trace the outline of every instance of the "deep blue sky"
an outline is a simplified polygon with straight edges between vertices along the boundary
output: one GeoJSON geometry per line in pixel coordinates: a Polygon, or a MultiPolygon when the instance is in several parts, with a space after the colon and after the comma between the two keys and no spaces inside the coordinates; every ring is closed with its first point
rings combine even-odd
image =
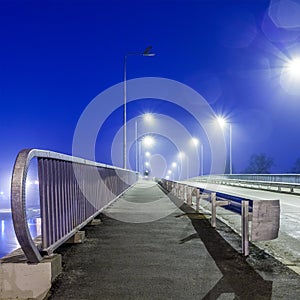
{"type": "MultiPolygon", "coordinates": [[[[240,172],[246,168],[250,155],[254,153],[265,153],[274,158],[275,165],[272,171],[281,173],[289,170],[300,155],[298,129],[299,125],[300,97],[284,89],[280,83],[280,73],[289,57],[296,54],[299,41],[300,29],[297,7],[287,6],[287,1],[248,0],[181,0],[99,1],[84,0],[30,1],[0,0],[0,97],[1,101],[0,120],[1,149],[0,162],[0,189],[6,189],[14,160],[19,150],[30,147],[52,150],[71,154],[74,129],[83,110],[96,95],[107,88],[123,80],[123,61],[125,53],[142,50],[149,45],[153,46],[156,57],[129,57],[127,65],[128,78],[148,76],[171,78],[190,86],[202,95],[217,113],[225,114],[231,120],[233,128],[233,164],[236,172],[240,172]],[[281,12],[286,8],[291,10],[287,19],[281,12]],[[271,18],[267,10],[272,3],[271,18]]],[[[97,152],[97,160],[109,163],[108,145],[97,152]]],[[[148,110],[149,100],[129,109],[129,114],[148,110]]],[[[163,106],[154,104],[149,110],[163,110],[163,106]]],[[[123,115],[117,115],[120,124],[123,115]]]]}

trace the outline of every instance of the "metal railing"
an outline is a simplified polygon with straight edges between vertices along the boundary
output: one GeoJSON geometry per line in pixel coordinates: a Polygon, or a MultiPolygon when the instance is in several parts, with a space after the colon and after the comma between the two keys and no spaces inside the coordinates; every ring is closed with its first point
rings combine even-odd
{"type": "Polygon", "coordinates": [[[204,200],[211,203],[211,225],[215,228],[217,224],[216,220],[217,216],[217,207],[222,207],[236,213],[241,215],[242,252],[245,256],[249,256],[249,241],[263,241],[275,239],[278,237],[280,222],[280,200],[273,200],[249,199],[205,189],[181,182],[176,182],[164,179],[157,181],[165,190],[187,203],[187,205],[193,206],[193,198],[196,198],[196,212],[199,212],[200,204],[200,200],[204,200]],[[251,227],[250,229],[249,222],[251,222],[251,227]]]}
{"type": "Polygon", "coordinates": [[[13,171],[11,186],[11,203],[14,228],[18,241],[29,262],[34,263],[41,261],[44,253],[49,255],[58,247],[66,241],[101,212],[101,211],[138,180],[137,173],[119,168],[106,165],[83,159],[54,152],[34,149],[25,149],[20,152],[16,159],[13,171]],[[41,220],[41,243],[37,244],[32,238],[28,227],[26,211],[26,184],[27,172],[30,162],[36,157],[38,164],[39,198],[40,202],[41,220]]]}
{"type": "Polygon", "coordinates": [[[219,178],[230,179],[237,179],[241,180],[258,181],[276,182],[287,183],[296,183],[300,184],[300,174],[224,174],[220,175],[216,175],[206,176],[209,177],[219,178]]]}
{"type": "Polygon", "coordinates": [[[263,189],[271,191],[298,194],[300,193],[300,175],[296,174],[295,175],[289,174],[268,174],[264,175],[248,174],[236,174],[232,175],[219,175],[203,176],[197,177],[190,179],[190,181],[201,182],[206,182],[210,183],[226,185],[256,189],[263,189]]]}

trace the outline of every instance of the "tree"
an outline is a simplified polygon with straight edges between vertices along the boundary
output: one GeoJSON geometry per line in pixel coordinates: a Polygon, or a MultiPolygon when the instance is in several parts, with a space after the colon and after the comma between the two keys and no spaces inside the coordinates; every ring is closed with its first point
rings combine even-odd
{"type": "Polygon", "coordinates": [[[268,174],[270,173],[270,169],[274,164],[274,162],[272,158],[265,156],[267,155],[262,153],[260,154],[254,154],[250,157],[249,164],[245,171],[245,173],[252,174],[268,174]]]}
{"type": "Polygon", "coordinates": [[[299,174],[300,172],[300,158],[298,158],[295,162],[290,172],[290,173],[294,173],[299,174]]]}

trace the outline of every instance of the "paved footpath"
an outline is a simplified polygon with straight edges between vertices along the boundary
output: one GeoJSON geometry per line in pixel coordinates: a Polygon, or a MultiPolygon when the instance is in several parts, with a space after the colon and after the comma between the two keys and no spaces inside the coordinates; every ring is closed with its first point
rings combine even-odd
{"type": "Polygon", "coordinates": [[[245,259],[240,253],[240,238],[225,225],[219,222],[217,231],[211,228],[207,215],[196,214],[193,209],[184,204],[176,206],[176,199],[169,198],[153,181],[141,181],[101,214],[101,225],[85,227],[86,240],[83,244],[73,245],[64,245],[57,250],[63,256],[63,272],[54,283],[47,299],[79,299],[222,299],[300,299],[300,276],[295,273],[262,251],[251,245],[250,249],[251,255],[245,259]]]}

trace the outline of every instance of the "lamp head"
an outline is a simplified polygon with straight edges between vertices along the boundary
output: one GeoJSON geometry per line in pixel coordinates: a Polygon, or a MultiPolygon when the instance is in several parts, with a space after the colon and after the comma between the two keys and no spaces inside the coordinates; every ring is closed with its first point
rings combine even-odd
{"type": "Polygon", "coordinates": [[[298,57],[293,59],[292,59],[288,62],[287,67],[287,68],[289,75],[296,79],[299,79],[300,77],[300,58],[298,57]]]}
{"type": "Polygon", "coordinates": [[[144,56],[155,56],[155,53],[151,52],[150,52],[152,48],[152,46],[148,46],[144,51],[142,54],[144,56]]]}
{"type": "Polygon", "coordinates": [[[217,119],[218,122],[221,128],[222,128],[227,124],[227,120],[223,117],[222,116],[218,116],[217,119]]]}

